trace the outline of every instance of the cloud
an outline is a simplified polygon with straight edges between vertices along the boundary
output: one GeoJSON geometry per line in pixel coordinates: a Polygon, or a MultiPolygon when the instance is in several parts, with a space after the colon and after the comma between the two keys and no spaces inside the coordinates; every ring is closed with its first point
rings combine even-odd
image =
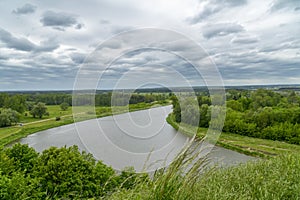
{"type": "MultiPolygon", "coordinates": [[[[63,1],[59,5],[49,1],[42,1],[37,4],[32,1],[19,2],[12,0],[0,6],[2,23],[0,30],[0,90],[15,89],[51,89],[72,88],[76,71],[87,55],[86,63],[93,76],[95,70],[100,70],[108,65],[107,57],[118,58],[106,74],[111,78],[117,78],[124,74],[133,72],[138,75],[131,79],[132,86],[135,80],[160,79],[172,84],[180,85],[177,80],[167,73],[175,70],[184,75],[191,81],[196,80],[196,72],[185,62],[174,56],[175,54],[195,59],[206,57],[191,47],[185,40],[170,40],[171,35],[164,36],[160,34],[133,35],[125,40],[111,42],[104,42],[118,33],[138,27],[159,27],[174,30],[186,35],[202,46],[211,56],[219,68],[225,83],[236,84],[250,84],[254,82],[260,84],[275,81],[283,83],[298,83],[300,79],[299,61],[300,57],[299,23],[300,1],[276,0],[261,1],[257,0],[215,0],[167,1],[161,2],[157,0],[146,3],[136,0],[131,0],[124,3],[109,1],[63,1]],[[127,45],[133,40],[135,44],[140,44],[141,50],[132,51],[127,45]],[[37,6],[32,13],[26,9],[26,2],[37,6]],[[105,49],[100,49],[94,45],[95,41],[105,43],[105,49]],[[167,49],[171,55],[153,50],[152,46],[162,50],[167,49]],[[88,58],[95,49],[100,51],[95,58],[88,58]],[[19,85],[15,80],[27,81],[19,85]],[[151,74],[152,70],[159,73],[151,74]],[[164,68],[159,64],[168,66],[164,68]],[[145,40],[149,42],[144,45],[145,40]]],[[[107,81],[107,88],[112,87],[111,82],[107,81]]],[[[129,87],[125,81],[123,87],[129,87]]]]}
{"type": "Polygon", "coordinates": [[[251,36],[238,36],[234,37],[231,41],[231,43],[242,44],[250,44],[257,43],[259,41],[257,37],[251,36]]]}
{"type": "Polygon", "coordinates": [[[204,37],[208,39],[215,37],[223,36],[227,35],[244,31],[244,27],[238,24],[232,23],[220,23],[218,24],[211,24],[204,27],[202,32],[204,37]]]}
{"type": "Polygon", "coordinates": [[[41,44],[39,45],[37,45],[25,38],[16,37],[7,31],[1,28],[0,29],[0,40],[5,44],[7,48],[9,48],[21,51],[25,51],[30,52],[30,51],[34,52],[51,51],[52,51],[59,47],[59,45],[50,40],[41,42],[41,44]]]}
{"type": "MultiPolygon", "coordinates": [[[[230,83],[241,84],[251,84],[252,79],[257,81],[255,82],[261,84],[264,82],[261,80],[265,80],[265,83],[274,83],[279,80],[284,81],[288,78],[296,78],[300,76],[300,72],[298,67],[300,63],[300,59],[285,59],[283,55],[283,57],[277,56],[275,57],[271,55],[259,52],[251,51],[253,52],[248,52],[245,50],[241,50],[245,52],[225,53],[214,59],[226,83],[228,80],[230,83]]],[[[278,83],[283,83],[285,82],[276,82],[278,83]]]]}
{"type": "Polygon", "coordinates": [[[63,12],[45,11],[40,21],[42,23],[44,27],[45,26],[53,27],[54,29],[63,31],[68,27],[73,27],[76,29],[81,29],[83,26],[83,24],[78,22],[77,17],[76,15],[68,13],[63,12]]]}
{"type": "Polygon", "coordinates": [[[300,5],[300,1],[298,0],[274,0],[272,4],[271,5],[271,9],[270,7],[271,12],[273,12],[281,10],[292,10],[296,11],[299,10],[300,5]]]}
{"type": "Polygon", "coordinates": [[[76,52],[77,53],[72,53],[70,56],[71,60],[76,64],[82,64],[84,61],[87,55],[82,53],[78,53],[76,52]]]}
{"type": "Polygon", "coordinates": [[[111,29],[111,33],[114,34],[118,34],[124,32],[129,31],[135,28],[131,26],[112,26],[111,29]]]}
{"type": "Polygon", "coordinates": [[[37,7],[35,5],[29,4],[28,3],[22,6],[23,7],[17,8],[18,9],[12,11],[12,13],[19,15],[34,13],[35,12],[37,7]]]}
{"type": "Polygon", "coordinates": [[[192,17],[186,20],[192,24],[195,24],[200,22],[217,13],[221,11],[226,8],[228,8],[240,6],[247,4],[247,0],[207,0],[205,1],[201,1],[200,8],[199,12],[194,16],[192,17]]]}
{"type": "Polygon", "coordinates": [[[76,29],[81,29],[83,26],[84,25],[80,23],[76,25],[75,28],[76,29]]]}
{"type": "Polygon", "coordinates": [[[285,42],[277,44],[276,44],[265,46],[261,48],[260,47],[260,52],[268,52],[266,53],[271,52],[280,51],[292,49],[298,50],[300,47],[300,43],[296,41],[288,41],[290,42],[285,42]]]}
{"type": "Polygon", "coordinates": [[[8,57],[1,55],[0,56],[0,60],[7,60],[8,58],[8,57]]]}
{"type": "Polygon", "coordinates": [[[0,40],[4,43],[5,43],[8,48],[10,48],[23,51],[32,51],[35,47],[35,45],[31,42],[25,38],[17,38],[15,37],[10,33],[1,28],[0,29],[0,40]]]}
{"type": "Polygon", "coordinates": [[[101,19],[100,22],[100,24],[110,24],[110,21],[105,19],[101,19]]]}

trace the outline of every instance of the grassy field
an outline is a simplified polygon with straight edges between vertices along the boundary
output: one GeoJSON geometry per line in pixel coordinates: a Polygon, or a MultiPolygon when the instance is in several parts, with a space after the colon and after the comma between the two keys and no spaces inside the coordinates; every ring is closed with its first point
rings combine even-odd
{"type": "MultiPolygon", "coordinates": [[[[217,144],[226,148],[243,153],[249,155],[263,157],[267,157],[281,154],[292,153],[300,153],[300,146],[286,143],[285,142],[269,140],[249,137],[236,134],[222,133],[219,138],[217,144]]],[[[191,137],[194,133],[191,131],[196,129],[192,127],[193,126],[182,123],[180,124],[182,132],[187,135],[191,137]]],[[[170,114],[167,119],[168,123],[172,125],[176,129],[178,130],[179,124],[175,122],[174,118],[172,114],[170,114]]],[[[205,128],[198,128],[197,135],[200,138],[204,137],[206,133],[207,129],[205,128]]]]}
{"type": "Polygon", "coordinates": [[[300,199],[300,154],[285,154],[266,160],[262,160],[255,162],[250,162],[233,167],[215,169],[217,168],[208,169],[203,173],[199,173],[198,169],[206,163],[202,161],[192,170],[188,172],[185,176],[181,176],[182,172],[180,166],[184,163],[184,159],[188,155],[184,154],[183,158],[176,161],[167,169],[162,173],[157,174],[152,181],[139,183],[135,184],[135,188],[128,190],[120,190],[107,197],[107,199],[121,200],[138,199],[154,199],[158,200],[163,199],[170,200],[174,199],[179,200],[207,200],[225,200],[229,199],[250,200],[254,199],[275,200],[295,200],[300,199]]]}
{"type": "MultiPolygon", "coordinates": [[[[27,116],[23,115],[21,118],[20,123],[22,123],[22,126],[18,125],[4,128],[0,128],[0,145],[6,145],[21,138],[36,132],[68,124],[74,123],[74,119],[72,113],[72,109],[70,106],[67,111],[62,111],[59,106],[47,106],[49,114],[49,116],[46,116],[41,119],[37,118],[33,118],[33,117],[27,114],[27,116]],[[60,117],[60,120],[56,121],[56,117],[60,117]]],[[[98,117],[102,117],[112,115],[112,111],[110,107],[97,107],[92,109],[96,112],[92,112],[90,114],[91,107],[81,106],[83,107],[76,107],[76,121],[81,121],[98,117]]],[[[159,102],[155,102],[151,103],[145,103],[133,104],[129,106],[129,111],[135,111],[149,108],[162,105],[168,105],[169,102],[165,103],[159,102]]],[[[123,113],[128,111],[128,106],[121,106],[119,107],[115,107],[114,114],[118,114],[123,113]]]]}

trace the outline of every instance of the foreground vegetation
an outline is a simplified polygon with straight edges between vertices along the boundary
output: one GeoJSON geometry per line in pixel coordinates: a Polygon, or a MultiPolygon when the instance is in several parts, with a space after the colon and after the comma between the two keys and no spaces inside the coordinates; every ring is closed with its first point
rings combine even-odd
{"type": "Polygon", "coordinates": [[[107,199],[176,199],[180,200],[191,199],[191,200],[195,199],[204,200],[208,199],[212,200],[233,199],[251,199],[282,200],[284,199],[295,200],[300,198],[300,156],[295,154],[281,156],[264,161],[260,161],[253,163],[248,163],[237,167],[233,167],[225,169],[220,169],[210,170],[201,175],[192,173],[188,176],[178,176],[178,174],[174,172],[170,173],[168,171],[159,176],[152,183],[136,186],[135,188],[127,190],[124,189],[115,193],[107,199]],[[191,180],[192,176],[196,181],[191,180]]]}
{"type": "Polygon", "coordinates": [[[147,174],[137,174],[130,168],[126,169],[118,174],[110,167],[99,161],[95,161],[91,154],[81,153],[76,146],[65,148],[57,148],[53,147],[40,154],[26,145],[16,144],[11,148],[1,149],[0,154],[0,199],[46,199],[69,198],[77,198],[101,197],[109,194],[121,188],[125,189],[129,189],[133,187],[133,183],[139,180],[147,180],[147,174]]]}
{"type": "Polygon", "coordinates": [[[220,168],[209,167],[206,158],[195,161],[197,155],[194,148],[186,148],[168,168],[157,170],[151,179],[147,174],[137,174],[129,168],[117,173],[110,167],[99,161],[95,161],[90,154],[80,153],[77,147],[50,148],[39,154],[26,145],[18,144],[10,148],[0,150],[0,199],[113,199],[181,199],[247,199],[300,199],[300,154],[286,154],[267,160],[262,160],[224,169],[220,168]]]}

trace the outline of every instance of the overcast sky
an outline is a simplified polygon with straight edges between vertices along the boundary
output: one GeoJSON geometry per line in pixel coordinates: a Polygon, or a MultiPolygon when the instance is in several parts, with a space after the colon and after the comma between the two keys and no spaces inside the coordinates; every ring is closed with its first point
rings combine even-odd
{"type": "MultiPolygon", "coordinates": [[[[100,43],[108,40],[116,34],[133,29],[150,27],[175,31],[193,40],[205,50],[216,65],[220,73],[225,85],[276,84],[300,84],[300,0],[207,0],[154,0],[150,1],[130,0],[84,0],[36,1],[0,0],[0,90],[23,90],[72,89],[78,71],[86,56],[90,55],[100,43]]],[[[137,84],[157,83],[168,86],[180,86],[183,82],[176,77],[183,74],[185,79],[189,79],[189,84],[200,85],[205,82],[195,75],[191,66],[169,52],[145,51],[113,56],[119,57],[105,74],[108,78],[103,78],[100,89],[114,88],[114,84],[110,80],[119,80],[128,73],[132,75],[121,79],[121,87],[126,88],[133,87],[137,84]],[[171,73],[171,68],[178,68],[177,73],[171,73]]],[[[181,43],[176,45],[176,51],[194,51],[181,43]]],[[[110,43],[111,50],[125,47],[117,43],[110,43]]],[[[138,42],[143,43],[143,37],[139,37],[138,42]]],[[[155,34],[148,37],[161,37],[155,34]]]]}

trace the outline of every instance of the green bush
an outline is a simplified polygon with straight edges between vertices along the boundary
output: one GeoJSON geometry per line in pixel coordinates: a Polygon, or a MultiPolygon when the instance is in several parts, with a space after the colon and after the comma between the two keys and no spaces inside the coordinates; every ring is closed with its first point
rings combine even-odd
{"type": "Polygon", "coordinates": [[[91,155],[84,152],[80,152],[77,146],[58,148],[52,147],[39,154],[32,148],[27,145],[17,144],[10,148],[0,149],[0,199],[24,199],[28,198],[33,199],[54,199],[61,198],[74,199],[99,198],[105,196],[121,189],[130,189],[134,187],[136,182],[140,180],[147,180],[148,176],[144,174],[136,174],[133,169],[121,171],[119,175],[110,167],[104,164],[100,161],[96,161],[91,155]]]}

